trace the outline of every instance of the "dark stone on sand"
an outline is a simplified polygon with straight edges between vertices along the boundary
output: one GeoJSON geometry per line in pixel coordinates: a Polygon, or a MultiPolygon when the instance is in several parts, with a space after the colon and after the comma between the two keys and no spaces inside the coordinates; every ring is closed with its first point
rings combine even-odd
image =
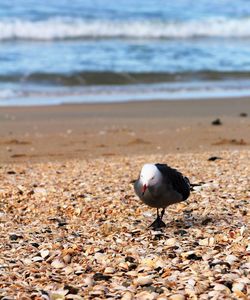
{"type": "Polygon", "coordinates": [[[68,294],[75,295],[78,293],[79,289],[70,285],[67,285],[67,283],[64,287],[64,289],[69,291],[68,294]]]}
{"type": "Polygon", "coordinates": [[[176,257],[176,255],[173,251],[173,253],[169,253],[168,256],[171,260],[172,259],[176,257]]]}
{"type": "Polygon", "coordinates": [[[21,153],[19,154],[15,154],[11,155],[11,158],[20,158],[25,157],[28,155],[21,153]]]}
{"type": "Polygon", "coordinates": [[[162,267],[158,267],[154,269],[155,271],[159,273],[160,272],[163,270],[162,267]]]}
{"type": "Polygon", "coordinates": [[[12,175],[16,174],[16,172],[14,171],[8,171],[7,174],[12,175]]]}
{"type": "Polygon", "coordinates": [[[211,222],[212,222],[212,218],[208,217],[202,221],[201,223],[202,225],[206,225],[211,222]]]}
{"type": "Polygon", "coordinates": [[[86,197],[85,194],[81,194],[76,197],[80,198],[85,198],[86,197]]]}
{"type": "Polygon", "coordinates": [[[58,224],[59,227],[62,227],[68,224],[67,223],[66,221],[59,221],[58,224]]]}
{"type": "Polygon", "coordinates": [[[34,190],[32,190],[28,192],[27,195],[30,196],[34,194],[35,193],[34,190]]]}
{"type": "Polygon", "coordinates": [[[67,223],[65,220],[53,217],[49,218],[48,219],[48,220],[57,222],[58,223],[58,227],[62,227],[68,224],[67,223]]]}
{"type": "Polygon", "coordinates": [[[242,114],[241,112],[239,116],[242,117],[247,117],[249,115],[246,113],[242,112],[242,114]]]}
{"type": "Polygon", "coordinates": [[[154,293],[156,289],[156,287],[153,287],[155,286],[148,284],[150,285],[145,285],[143,289],[145,291],[147,291],[151,293],[154,293]]]}
{"type": "Polygon", "coordinates": [[[135,262],[135,258],[131,257],[132,256],[128,256],[125,258],[125,262],[134,263],[135,262]]]}
{"type": "Polygon", "coordinates": [[[22,238],[24,237],[21,235],[14,234],[10,234],[9,237],[10,240],[15,241],[22,238]]]}
{"type": "Polygon", "coordinates": [[[189,255],[188,254],[187,259],[192,260],[202,260],[202,257],[200,256],[198,256],[194,253],[193,253],[189,255]]]}
{"type": "Polygon", "coordinates": [[[226,286],[232,291],[232,289],[233,283],[229,281],[220,281],[220,283],[226,286]]]}
{"type": "Polygon", "coordinates": [[[103,249],[101,249],[96,252],[97,253],[105,253],[105,250],[103,249]]]}
{"type": "Polygon", "coordinates": [[[85,270],[85,273],[89,273],[92,272],[92,267],[88,266],[87,266],[85,270]]]}
{"type": "Polygon", "coordinates": [[[103,281],[101,280],[107,281],[111,279],[111,276],[102,274],[103,273],[95,273],[93,277],[94,280],[97,281],[103,281]]]}
{"type": "Polygon", "coordinates": [[[214,120],[214,122],[213,120],[211,124],[214,125],[219,126],[217,125],[222,125],[222,123],[220,119],[218,118],[214,120]]]}
{"type": "Polygon", "coordinates": [[[160,294],[164,293],[164,290],[160,287],[156,287],[155,290],[156,293],[160,294]]]}
{"type": "Polygon", "coordinates": [[[42,232],[47,233],[52,233],[52,232],[51,228],[47,227],[43,229],[42,232]]]}
{"type": "MultiPolygon", "coordinates": [[[[19,189],[18,192],[19,195],[23,195],[23,191],[19,189]]],[[[19,203],[19,202],[18,201],[18,203],[19,203]]]]}
{"type": "Polygon", "coordinates": [[[183,236],[183,235],[187,234],[187,231],[186,230],[180,229],[181,230],[175,231],[175,234],[183,236]]]}
{"type": "Polygon", "coordinates": [[[40,291],[42,295],[42,296],[46,296],[44,297],[43,298],[47,299],[48,298],[49,300],[49,293],[46,291],[42,290],[40,291]]]}
{"type": "Polygon", "coordinates": [[[219,262],[209,262],[209,267],[212,268],[217,265],[219,265],[227,267],[229,270],[231,267],[231,265],[227,262],[221,261],[217,261],[219,262]]]}
{"type": "Polygon", "coordinates": [[[129,271],[135,270],[136,269],[138,265],[135,263],[131,263],[128,268],[129,268],[129,271]]]}
{"type": "Polygon", "coordinates": [[[213,156],[212,156],[207,160],[209,161],[213,161],[223,159],[221,157],[213,156]]]}
{"type": "Polygon", "coordinates": [[[122,286],[127,287],[128,287],[132,284],[131,283],[130,281],[126,281],[122,283],[122,286]]]}

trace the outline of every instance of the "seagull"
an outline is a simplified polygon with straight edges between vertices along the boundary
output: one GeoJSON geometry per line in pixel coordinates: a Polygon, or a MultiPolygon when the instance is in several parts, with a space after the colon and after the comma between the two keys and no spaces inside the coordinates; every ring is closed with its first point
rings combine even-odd
{"type": "Polygon", "coordinates": [[[165,164],[156,163],[158,164],[145,164],[142,168],[138,179],[134,183],[134,189],[137,196],[146,204],[151,207],[157,208],[157,217],[155,221],[148,227],[155,229],[161,228],[166,226],[162,219],[165,212],[166,207],[172,204],[180,202],[185,200],[189,197],[190,193],[190,183],[188,178],[184,176],[178,171],[165,164]],[[162,208],[161,214],[159,214],[159,209],[162,208]]]}

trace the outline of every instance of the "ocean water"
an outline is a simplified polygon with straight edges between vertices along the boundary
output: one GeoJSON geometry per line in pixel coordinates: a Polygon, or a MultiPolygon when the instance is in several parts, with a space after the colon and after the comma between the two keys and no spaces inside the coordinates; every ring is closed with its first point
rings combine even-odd
{"type": "Polygon", "coordinates": [[[39,1],[35,0],[1,0],[0,7],[0,105],[30,105],[55,104],[73,102],[101,102],[160,99],[172,100],[179,99],[245,96],[250,96],[250,0],[201,0],[197,1],[187,0],[62,0],[39,1]]]}

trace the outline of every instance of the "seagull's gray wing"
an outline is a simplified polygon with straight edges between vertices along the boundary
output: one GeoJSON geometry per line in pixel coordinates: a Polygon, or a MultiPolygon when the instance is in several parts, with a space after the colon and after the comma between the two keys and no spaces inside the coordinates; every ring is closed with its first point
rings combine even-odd
{"type": "Polygon", "coordinates": [[[163,179],[165,183],[172,186],[175,191],[182,195],[183,199],[184,200],[185,200],[189,197],[190,193],[190,183],[188,178],[184,176],[178,171],[177,170],[172,168],[165,164],[163,164],[157,163],[156,166],[163,176],[163,179]]]}

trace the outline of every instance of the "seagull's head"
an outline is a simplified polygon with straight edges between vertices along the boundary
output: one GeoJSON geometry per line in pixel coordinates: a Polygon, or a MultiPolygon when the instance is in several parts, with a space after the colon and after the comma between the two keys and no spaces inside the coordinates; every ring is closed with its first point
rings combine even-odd
{"type": "Polygon", "coordinates": [[[154,164],[146,164],[142,167],[140,175],[140,180],[142,184],[142,195],[144,194],[148,187],[154,186],[155,185],[160,182],[162,176],[160,171],[158,169],[154,164]]]}

